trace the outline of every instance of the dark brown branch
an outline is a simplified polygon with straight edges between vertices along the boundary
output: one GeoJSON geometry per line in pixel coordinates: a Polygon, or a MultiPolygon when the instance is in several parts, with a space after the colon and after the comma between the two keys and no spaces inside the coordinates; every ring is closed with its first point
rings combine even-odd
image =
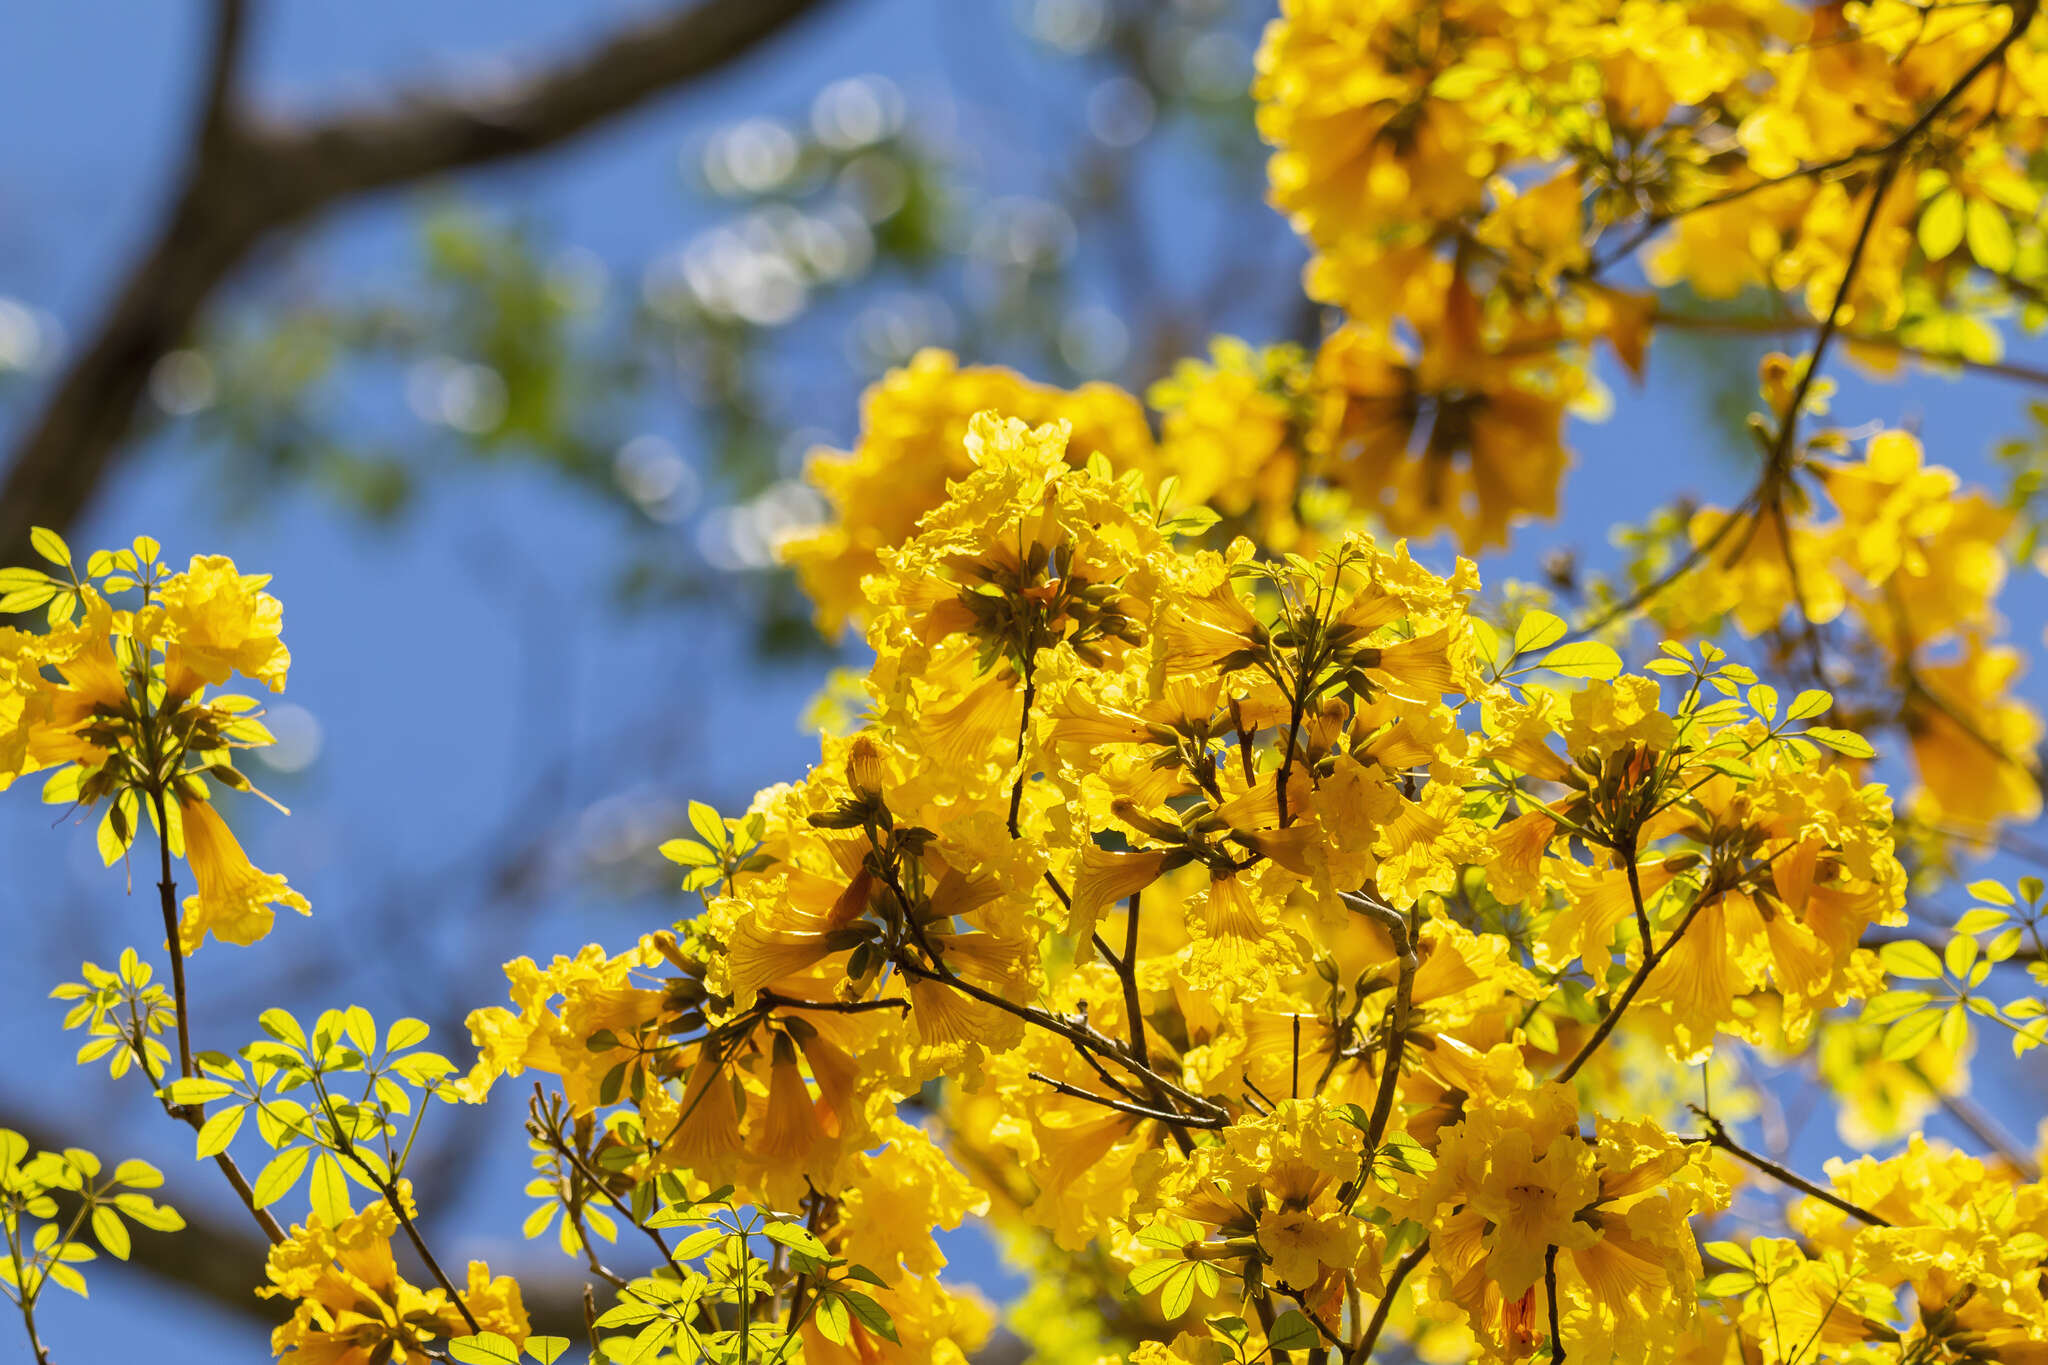
{"type": "Polygon", "coordinates": [[[1696,1106],[1688,1106],[1706,1125],[1708,1131],[1702,1136],[1687,1140],[1702,1142],[1726,1152],[1790,1187],[1826,1203],[1872,1227],[1891,1227],[1888,1221],[1842,1197],[1798,1175],[1789,1169],[1736,1143],[1719,1120],[1696,1106]]]}
{"type": "Polygon", "coordinates": [[[1392,1112],[1411,1014],[1413,980],[1418,967],[1418,958],[1407,921],[1395,910],[1367,896],[1355,893],[1340,893],[1340,898],[1347,906],[1370,917],[1388,931],[1398,957],[1398,975],[1393,999],[1387,1011],[1385,1052],[1377,1093],[1366,1131],[1367,1148],[1376,1150],[1383,1138],[1392,1112]]]}
{"type": "Polygon", "coordinates": [[[1057,1093],[1089,1102],[1133,1117],[1153,1120],[1175,1127],[1220,1128],[1227,1125],[1226,1119],[1178,1114],[1103,1096],[1033,1070],[1029,1077],[1050,1087],[1057,1093]]]}
{"type": "Polygon", "coordinates": [[[192,150],[165,220],[16,445],[0,490],[0,563],[24,562],[30,526],[66,529],[83,513],[134,427],[153,366],[188,337],[214,292],[269,238],[337,205],[452,172],[533,154],[574,138],[741,57],[820,4],[822,0],[709,0],[624,27],[593,47],[488,97],[438,93],[407,96],[383,108],[352,110],[303,122],[261,121],[236,101],[235,72],[246,29],[246,0],[220,0],[192,150]]]}
{"type": "Polygon", "coordinates": [[[1556,1268],[1557,1245],[1546,1246],[1544,1280],[1545,1284],[1548,1310],[1548,1321],[1552,1348],[1551,1365],[1560,1365],[1567,1358],[1561,1337],[1556,1268]]]}
{"type": "Polygon", "coordinates": [[[248,0],[215,0],[213,27],[198,131],[202,142],[210,142],[229,128],[234,117],[235,87],[247,38],[248,0]]]}
{"type": "MultiPolygon", "coordinates": [[[[149,794],[156,819],[160,856],[160,906],[172,968],[176,1025],[182,1080],[197,1076],[190,1042],[189,1009],[179,915],[169,844],[170,832],[166,802],[160,787],[149,794]]],[[[258,1205],[252,1186],[228,1151],[215,1152],[212,1160],[272,1245],[286,1241],[282,1227],[268,1210],[258,1205]]],[[[205,1104],[174,1104],[164,1101],[165,1113],[186,1123],[197,1133],[204,1130],[205,1104]]],[[[145,1052],[141,1054],[144,1072],[155,1080],[145,1052]]]]}
{"type": "MultiPolygon", "coordinates": [[[[1986,361],[1912,345],[1889,335],[1849,332],[1843,334],[1842,344],[1887,351],[1929,366],[1946,367],[2048,388],[2048,367],[2005,361],[1986,361]]],[[[1813,325],[1809,319],[1791,316],[1735,317],[1700,316],[1660,309],[1653,316],[1654,325],[1685,331],[1760,336],[1766,336],[1805,331],[1813,325]]]]}
{"type": "Polygon", "coordinates": [[[1121,959],[1110,959],[1120,979],[1132,1055],[1141,1066],[1149,1067],[1151,1063],[1143,1015],[1142,1002],[1136,974],[1140,930],[1141,892],[1135,892],[1128,898],[1125,947],[1121,959]]]}
{"type": "Polygon", "coordinates": [[[1346,1357],[1346,1365],[1360,1365],[1369,1360],[1383,1330],[1401,1286],[1427,1255],[1430,1246],[1426,1240],[1398,1262],[1388,1279],[1385,1290],[1363,1335],[1356,1346],[1346,1357]]]}
{"type": "MultiPolygon", "coordinates": [[[[1680,941],[1709,898],[1704,893],[1697,897],[1685,916],[1658,950],[1646,958],[1582,1048],[1556,1078],[1560,1081],[1570,1081],[1607,1039],[1650,976],[1680,941]]],[[[1632,884],[1632,892],[1639,895],[1639,886],[1632,884]]]]}

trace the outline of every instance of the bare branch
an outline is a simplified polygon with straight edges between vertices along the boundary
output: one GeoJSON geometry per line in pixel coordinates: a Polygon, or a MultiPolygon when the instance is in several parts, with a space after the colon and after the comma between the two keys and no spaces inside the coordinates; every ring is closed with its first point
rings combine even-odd
{"type": "Polygon", "coordinates": [[[66,529],[82,514],[134,428],[150,374],[158,360],[185,340],[216,291],[267,239],[334,206],[455,171],[537,153],[592,130],[741,57],[820,4],[822,0],[709,0],[625,27],[587,51],[485,97],[443,93],[410,95],[385,107],[341,112],[305,122],[264,121],[244,110],[236,100],[236,72],[247,23],[247,0],[218,0],[213,41],[188,165],[162,227],[115,292],[113,301],[19,440],[0,488],[0,563],[23,562],[30,526],[66,529]]]}

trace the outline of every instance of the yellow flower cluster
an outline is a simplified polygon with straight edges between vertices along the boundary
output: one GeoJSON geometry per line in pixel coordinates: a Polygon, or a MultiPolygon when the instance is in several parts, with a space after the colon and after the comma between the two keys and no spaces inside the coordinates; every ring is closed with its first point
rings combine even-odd
{"type": "Polygon", "coordinates": [[[1194,1361],[1212,1349],[1361,1341],[1373,1320],[1517,1359],[1553,1333],[1574,1358],[1635,1361],[1674,1352],[1700,1328],[1698,1224],[1727,1204],[1714,1144],[1649,1111],[1622,1055],[1699,1062],[1730,1038],[1797,1053],[1829,1010],[1883,989],[1865,930],[1900,922],[1906,882],[1892,843],[1890,798],[1830,751],[1865,752],[1856,735],[1814,724],[1831,703],[1816,691],[1788,703],[1712,647],[1671,646],[1645,675],[1537,612],[1507,635],[1471,615],[1477,572],[1462,561],[1447,577],[1355,531],[1308,559],[1184,545],[1142,472],[1069,456],[1067,428],[981,414],[968,424],[965,470],[869,577],[867,719],[799,783],[765,790],[743,819],[704,818],[673,850],[708,896],[705,914],[628,952],[512,964],[513,1008],[478,1011],[472,1093],[528,1068],[554,1075],[612,1152],[607,1169],[638,1186],[732,1187],[763,1206],[828,1208],[821,1236],[882,1242],[850,1256],[901,1271],[886,1297],[895,1339],[857,1337],[850,1360],[950,1358],[978,1342],[987,1322],[938,1286],[931,1233],[979,1207],[1129,1286],[1144,1306],[1121,1330],[1194,1361]],[[952,1163],[895,1111],[936,1084],[952,1163]],[[1293,1321],[1231,1315],[1247,1296],[1292,1305],[1293,1321]],[[1196,1308],[1221,1327],[1185,1334],[1175,1323],[1196,1308]]]}
{"type": "Polygon", "coordinates": [[[461,1310],[441,1288],[423,1290],[406,1281],[398,1271],[390,1241],[398,1232],[397,1214],[389,1204],[379,1202],[330,1224],[317,1214],[269,1253],[268,1283],[257,1294],[290,1301],[293,1316],[273,1331],[272,1350],[299,1365],[379,1365],[431,1359],[440,1353],[434,1339],[472,1335],[481,1327],[520,1345],[530,1332],[518,1284],[506,1276],[493,1277],[484,1262],[470,1262],[461,1310]]]}
{"type": "Polygon", "coordinates": [[[253,790],[233,764],[233,751],[272,743],[255,699],[230,693],[206,694],[237,676],[277,693],[284,687],[291,656],[281,640],[282,606],[265,588],[269,576],[241,574],[225,556],[194,556],[183,572],[160,563],[157,543],[143,537],[132,548],[95,554],[81,577],[62,541],[52,536],[44,544],[63,577],[32,570],[7,570],[8,609],[47,606],[51,630],[39,635],[0,626],[0,790],[25,774],[48,771],[43,799],[57,804],[106,805],[99,846],[109,864],[124,856],[144,817],[168,829],[169,851],[188,858],[196,885],[177,928],[183,952],[196,951],[208,935],[245,946],[269,934],[277,905],[308,913],[308,903],[280,877],[255,868],[210,799],[214,785],[253,790]],[[134,606],[116,607],[115,598],[138,598],[134,606]]]}
{"type": "MultiPolygon", "coordinates": [[[[2008,575],[2005,550],[2016,518],[1980,489],[1963,489],[1952,470],[1926,463],[1920,441],[1904,431],[1886,431],[1869,438],[1857,459],[1806,457],[1798,481],[1779,496],[1804,508],[1796,518],[1767,507],[1696,512],[1688,532],[1708,560],[1684,594],[1666,599],[1657,610],[1667,629],[1684,630],[1725,616],[1746,634],[1761,634],[1791,617],[1818,626],[1842,620],[1897,681],[1896,720],[1908,738],[1920,781],[1912,812],[1931,826],[1979,838],[1998,822],[2032,820],[2043,808],[2032,753],[2048,730],[2035,710],[2013,694],[2022,660],[2014,648],[1994,641],[2001,622],[1995,603],[2008,575]]],[[[1784,383],[1785,358],[1773,356],[1765,365],[1766,390],[1784,383]]]]}

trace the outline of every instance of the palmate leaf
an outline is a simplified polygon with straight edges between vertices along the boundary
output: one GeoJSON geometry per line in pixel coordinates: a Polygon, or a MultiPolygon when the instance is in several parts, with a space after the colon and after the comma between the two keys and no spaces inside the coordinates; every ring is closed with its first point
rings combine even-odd
{"type": "Polygon", "coordinates": [[[1162,1259],[1141,1264],[1131,1272],[1128,1281],[1132,1291],[1144,1296],[1157,1292],[1159,1296],[1162,1315],[1170,1321],[1185,1315],[1198,1294],[1205,1296],[1215,1293],[1221,1286],[1220,1272],[1206,1261],[1186,1261],[1162,1259]]]}

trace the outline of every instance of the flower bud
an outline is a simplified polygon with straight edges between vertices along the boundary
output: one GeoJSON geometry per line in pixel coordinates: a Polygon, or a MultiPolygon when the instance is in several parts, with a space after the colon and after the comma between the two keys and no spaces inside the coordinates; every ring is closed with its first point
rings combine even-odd
{"type": "Polygon", "coordinates": [[[871,735],[864,733],[855,737],[847,760],[846,775],[849,786],[860,797],[872,799],[880,796],[883,788],[883,756],[880,746],[871,735]]]}

